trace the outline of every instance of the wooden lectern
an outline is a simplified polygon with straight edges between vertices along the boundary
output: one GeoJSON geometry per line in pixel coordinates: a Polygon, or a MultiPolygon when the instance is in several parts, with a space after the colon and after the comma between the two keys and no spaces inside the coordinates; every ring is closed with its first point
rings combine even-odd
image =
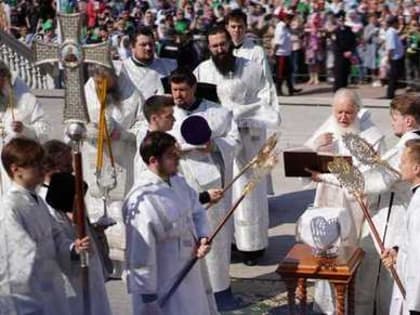
{"type": "Polygon", "coordinates": [[[333,258],[323,258],[313,256],[311,247],[303,244],[296,244],[279,265],[276,271],[281,277],[286,284],[288,292],[288,298],[289,314],[295,314],[295,298],[297,297],[300,303],[300,314],[306,314],[306,279],[319,279],[328,280],[333,286],[335,290],[336,302],[336,315],[345,315],[346,294],[348,303],[348,310],[347,314],[354,315],[354,277],[364,255],[364,253],[359,247],[344,247],[340,249],[337,257],[333,258]]]}

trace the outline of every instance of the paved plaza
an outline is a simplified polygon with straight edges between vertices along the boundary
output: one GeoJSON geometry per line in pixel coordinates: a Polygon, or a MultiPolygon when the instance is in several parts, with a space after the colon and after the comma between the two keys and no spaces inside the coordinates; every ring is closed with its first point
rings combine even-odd
{"type": "MultiPolygon", "coordinates": [[[[283,174],[283,164],[281,160],[273,172],[274,196],[269,196],[270,212],[270,241],[265,256],[257,266],[248,267],[238,261],[237,257],[233,256],[231,267],[232,287],[234,292],[248,302],[249,306],[243,309],[228,313],[229,314],[287,314],[287,303],[284,285],[274,271],[277,265],[295,242],[295,222],[307,206],[312,202],[314,195],[313,187],[304,188],[305,182],[294,178],[285,178],[283,174]]],[[[304,87],[304,92],[300,95],[293,97],[280,97],[282,121],[280,147],[282,149],[302,145],[328,116],[330,112],[329,105],[332,95],[330,86],[324,85],[315,87],[304,87]]],[[[397,140],[392,134],[389,116],[389,100],[379,99],[386,91],[382,88],[371,88],[367,85],[357,89],[362,95],[364,104],[369,109],[376,124],[387,136],[387,145],[392,145],[397,140]]],[[[129,298],[127,295],[125,286],[122,281],[112,281],[107,284],[108,291],[113,309],[114,315],[131,315],[129,298]]],[[[41,98],[54,125],[52,136],[60,138],[62,134],[62,124],[61,120],[62,102],[61,98],[41,98]]],[[[309,290],[309,301],[311,297],[311,290],[309,290]]]]}

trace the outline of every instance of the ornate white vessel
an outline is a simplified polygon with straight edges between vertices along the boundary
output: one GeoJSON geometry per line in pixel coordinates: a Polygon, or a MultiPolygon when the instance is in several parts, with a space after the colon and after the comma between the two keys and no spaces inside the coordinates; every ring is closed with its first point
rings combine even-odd
{"type": "Polygon", "coordinates": [[[331,258],[337,256],[338,250],[342,241],[347,239],[350,233],[350,229],[352,225],[351,217],[345,208],[331,208],[325,207],[321,208],[315,207],[307,209],[298,220],[296,228],[296,240],[303,242],[311,247],[315,256],[331,258]]]}

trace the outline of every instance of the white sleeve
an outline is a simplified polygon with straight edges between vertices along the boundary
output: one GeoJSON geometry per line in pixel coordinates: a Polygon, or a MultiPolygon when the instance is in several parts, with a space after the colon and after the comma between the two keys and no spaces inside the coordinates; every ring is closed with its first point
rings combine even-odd
{"type": "Polygon", "coordinates": [[[156,294],[158,290],[157,275],[157,267],[156,246],[157,240],[154,220],[147,214],[149,210],[153,211],[153,206],[146,201],[138,203],[128,204],[128,208],[124,209],[127,214],[126,218],[127,230],[126,234],[127,238],[126,241],[127,247],[126,254],[128,278],[128,285],[129,293],[140,294],[156,294]]]}
{"type": "Polygon", "coordinates": [[[284,42],[285,38],[283,28],[283,26],[279,25],[277,25],[275,29],[273,40],[273,43],[276,45],[282,45],[284,42]]]}
{"type": "Polygon", "coordinates": [[[406,289],[407,295],[406,297],[407,309],[411,311],[420,311],[420,274],[418,271],[418,266],[420,259],[420,246],[418,246],[418,234],[420,230],[420,217],[417,213],[414,218],[412,218],[414,222],[410,222],[410,229],[406,235],[409,237],[408,244],[407,262],[407,266],[406,270],[407,274],[405,275],[406,281],[406,289]]]}
{"type": "Polygon", "coordinates": [[[399,179],[396,174],[395,174],[381,166],[375,166],[362,173],[365,179],[365,194],[380,194],[389,191],[393,185],[399,181],[399,179]]]}
{"type": "Polygon", "coordinates": [[[195,230],[198,238],[207,237],[208,237],[210,233],[209,228],[209,224],[207,215],[206,211],[202,205],[199,201],[199,197],[197,192],[189,186],[188,185],[189,192],[189,196],[192,200],[193,204],[192,211],[192,216],[195,227],[195,230]]]}
{"type": "Polygon", "coordinates": [[[32,93],[25,93],[21,101],[28,105],[33,103],[33,109],[30,116],[30,120],[24,122],[24,127],[22,133],[23,136],[30,138],[35,139],[41,142],[45,142],[48,138],[48,134],[50,130],[50,126],[46,119],[44,110],[39,102],[36,98],[32,93]]]}
{"type": "Polygon", "coordinates": [[[322,181],[322,182],[337,186],[341,186],[339,181],[338,180],[335,175],[328,173],[322,173],[324,174],[320,174],[319,177],[322,181]]]}
{"type": "Polygon", "coordinates": [[[71,255],[70,255],[73,242],[74,244],[74,239],[70,239],[65,232],[58,222],[48,213],[48,216],[50,220],[52,230],[52,234],[54,241],[57,254],[63,262],[64,261],[70,261],[71,259],[71,255]]]}
{"type": "Polygon", "coordinates": [[[227,132],[225,136],[221,137],[214,138],[214,142],[221,150],[226,149],[230,150],[233,152],[235,152],[233,156],[236,156],[236,152],[238,152],[240,147],[240,137],[238,128],[236,122],[234,121],[232,113],[231,114],[232,116],[230,120],[231,120],[229,131],[227,132]]]}
{"type": "Polygon", "coordinates": [[[35,313],[42,312],[41,306],[34,295],[30,282],[35,280],[32,279],[33,267],[36,255],[36,243],[26,231],[23,223],[8,204],[3,201],[0,216],[0,301],[2,314],[20,314],[25,311],[31,313],[35,313]]]}
{"type": "Polygon", "coordinates": [[[385,35],[385,43],[386,49],[387,51],[394,50],[396,48],[395,45],[394,37],[395,37],[394,33],[388,31],[385,35]]]}

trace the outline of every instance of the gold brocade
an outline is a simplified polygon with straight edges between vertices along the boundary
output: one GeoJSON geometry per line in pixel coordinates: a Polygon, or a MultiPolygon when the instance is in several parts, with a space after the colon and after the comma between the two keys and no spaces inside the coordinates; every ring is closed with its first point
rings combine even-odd
{"type": "Polygon", "coordinates": [[[104,146],[106,142],[106,144],[111,165],[114,170],[115,168],[115,164],[112,149],[111,143],[111,139],[109,133],[106,120],[106,111],[107,89],[107,81],[104,77],[96,82],[97,92],[100,104],[99,122],[98,131],[97,153],[97,157],[96,166],[97,176],[100,176],[103,168],[104,154],[104,146]]]}

